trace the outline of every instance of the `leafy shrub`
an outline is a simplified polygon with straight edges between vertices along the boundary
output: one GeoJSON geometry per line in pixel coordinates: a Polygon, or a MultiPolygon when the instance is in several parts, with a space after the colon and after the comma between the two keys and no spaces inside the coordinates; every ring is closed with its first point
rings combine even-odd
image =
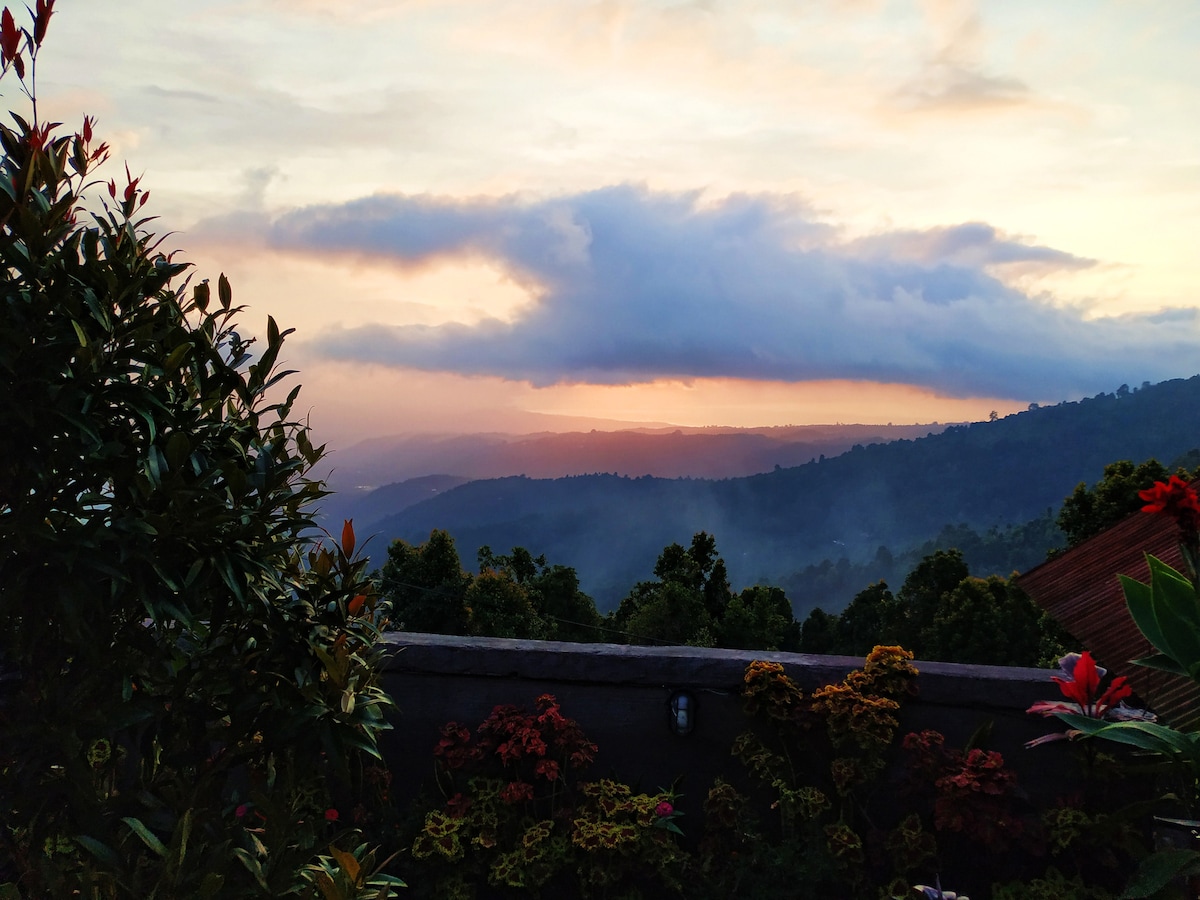
{"type": "Polygon", "coordinates": [[[376,637],[384,612],[371,592],[348,522],[338,543],[312,544],[310,506],[323,488],[305,475],[322,454],[292,413],[299,387],[283,394],[277,363],[286,332],[268,319],[264,345],[239,333],[229,281],[179,283],[186,270],[139,217],[150,195],[128,171],[97,197],[95,171],[108,155],[89,117],[70,135],[39,119],[30,86],[54,0],[37,0],[30,30],[19,30],[7,8],[0,19],[0,56],[32,100],[33,117],[0,126],[0,595],[0,818],[0,881],[9,875],[26,896],[278,896],[297,888],[300,866],[341,830],[336,812],[362,752],[373,753],[389,701],[378,684],[376,637]]]}

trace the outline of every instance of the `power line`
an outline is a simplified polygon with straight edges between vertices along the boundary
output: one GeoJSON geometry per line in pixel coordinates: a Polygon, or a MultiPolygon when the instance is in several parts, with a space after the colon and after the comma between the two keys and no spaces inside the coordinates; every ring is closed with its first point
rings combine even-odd
{"type": "MultiPolygon", "coordinates": [[[[541,618],[609,634],[621,635],[635,639],[638,644],[647,645],[670,646],[683,646],[672,642],[615,628],[570,620],[547,613],[537,613],[541,618]]],[[[389,583],[395,586],[420,591],[426,594],[444,597],[453,600],[460,599],[460,595],[442,589],[393,580],[389,583]]]]}

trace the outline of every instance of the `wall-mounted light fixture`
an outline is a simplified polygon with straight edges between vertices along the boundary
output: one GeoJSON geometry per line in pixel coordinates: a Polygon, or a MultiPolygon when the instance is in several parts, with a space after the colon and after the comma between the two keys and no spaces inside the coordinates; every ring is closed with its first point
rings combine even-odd
{"type": "Polygon", "coordinates": [[[691,733],[695,726],[696,704],[694,696],[686,690],[677,690],[672,694],[668,704],[669,712],[669,724],[674,733],[681,736],[691,733]]]}

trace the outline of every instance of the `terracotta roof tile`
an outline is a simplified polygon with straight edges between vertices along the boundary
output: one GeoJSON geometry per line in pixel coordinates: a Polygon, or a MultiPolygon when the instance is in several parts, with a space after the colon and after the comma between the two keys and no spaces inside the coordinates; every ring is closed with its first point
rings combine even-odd
{"type": "Polygon", "coordinates": [[[1131,660],[1148,655],[1154,651],[1131,619],[1117,575],[1123,574],[1145,582],[1150,579],[1145,554],[1150,554],[1175,567],[1183,566],[1175,524],[1170,518],[1138,512],[1100,534],[1025,573],[1017,579],[1021,588],[1087,648],[1100,664],[1127,678],[1140,698],[1167,723],[1190,730],[1200,727],[1200,686],[1189,679],[1131,664],[1131,660]]]}

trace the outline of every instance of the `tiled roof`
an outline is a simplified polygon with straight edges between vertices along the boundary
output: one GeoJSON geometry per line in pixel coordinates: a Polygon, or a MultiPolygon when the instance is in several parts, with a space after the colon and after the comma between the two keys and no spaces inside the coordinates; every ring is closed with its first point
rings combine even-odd
{"type": "Polygon", "coordinates": [[[1144,582],[1150,579],[1145,557],[1147,553],[1179,569],[1182,565],[1175,523],[1167,517],[1138,512],[1098,535],[1019,576],[1018,585],[1090,651],[1098,663],[1127,678],[1139,697],[1167,723],[1189,730],[1200,727],[1200,685],[1186,678],[1134,665],[1130,661],[1155,652],[1131,619],[1117,575],[1123,574],[1144,582]]]}

